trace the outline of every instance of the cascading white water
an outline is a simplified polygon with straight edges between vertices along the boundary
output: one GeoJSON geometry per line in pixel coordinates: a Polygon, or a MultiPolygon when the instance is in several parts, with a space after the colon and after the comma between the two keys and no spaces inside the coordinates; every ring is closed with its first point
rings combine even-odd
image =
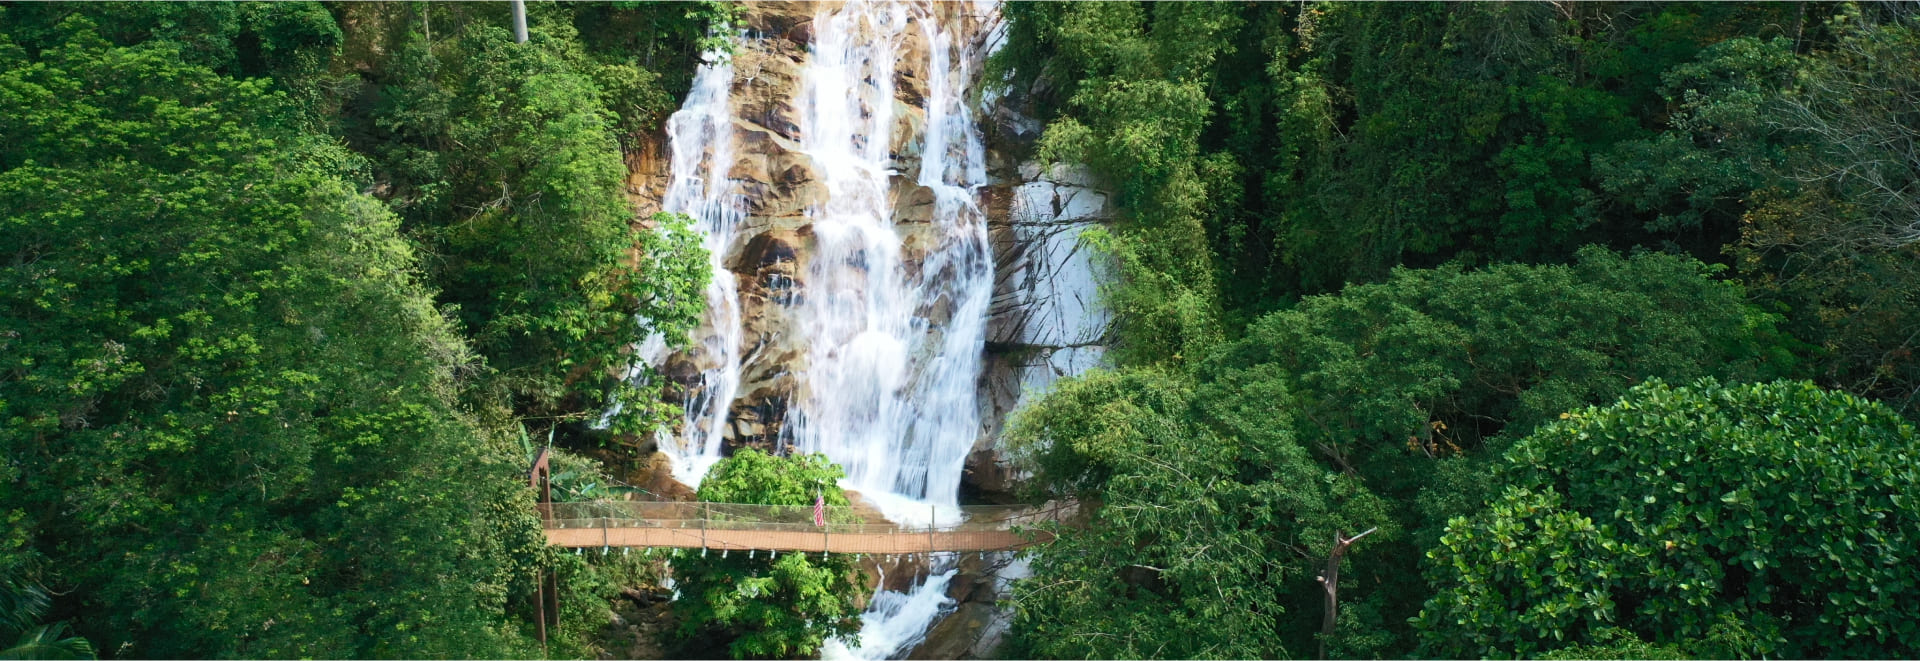
{"type": "Polygon", "coordinates": [[[671,154],[671,180],[662,201],[663,210],[693,216],[709,255],[712,277],[705,291],[707,310],[703,326],[695,335],[703,339],[695,349],[705,366],[684,404],[684,426],[678,438],[662,438],[660,445],[671,459],[675,479],[694,485],[721,456],[721,444],[727,416],[740,384],[742,324],[736,277],[722,265],[746,208],[736,183],[725,175],[733,157],[734,144],[730,95],[734,74],[730,60],[710,53],[698,70],[684,106],[670,117],[667,124],[671,154]]]}
{"type": "Polygon", "coordinates": [[[800,99],[802,150],[817,162],[828,190],[826,201],[809,210],[816,239],[796,331],[809,341],[810,351],[802,378],[803,393],[788,420],[788,432],[802,451],[824,453],[847,469],[847,483],[897,522],[952,521],[965,456],[980,431],[976,395],[992,279],[984,216],[974,199],[974,189],[985,182],[983,145],[963,101],[971,52],[954,57],[955,44],[931,6],[853,2],[820,11],[814,20],[814,42],[800,99]],[[934,192],[934,209],[917,264],[913,264],[889,194],[894,175],[895,72],[906,37],[916,24],[926,40],[929,61],[923,142],[916,182],[934,192]]]}
{"type": "MultiPolygon", "coordinates": [[[[800,150],[812,159],[828,191],[823,201],[807,209],[815,241],[793,332],[810,350],[796,375],[801,391],[782,433],[804,451],[825,453],[848,470],[847,483],[902,523],[951,518],[966,454],[980,430],[977,388],[993,274],[985,221],[974,192],[985,182],[984,145],[964,99],[978,56],[971,41],[959,44],[930,4],[855,2],[822,9],[814,18],[815,36],[798,99],[800,150]],[[917,184],[933,192],[932,227],[912,250],[894,220],[895,73],[910,30],[917,30],[929,59],[917,184]]],[[[747,209],[738,184],[724,175],[735,154],[729,92],[735,76],[730,62],[712,57],[699,70],[684,106],[668,120],[672,176],[661,206],[696,218],[712,260],[713,278],[705,293],[709,309],[693,354],[702,369],[685,403],[685,423],[679,436],[661,444],[673,459],[675,478],[694,485],[721,455],[721,443],[740,384],[742,321],[737,280],[722,264],[747,209]]]]}
{"type": "Polygon", "coordinates": [[[906,650],[925,639],[927,625],[955,601],[946,595],[948,585],[958,573],[958,569],[950,569],[932,576],[905,592],[878,591],[871,597],[867,611],[861,615],[862,625],[859,633],[852,641],[829,639],[821,650],[822,659],[829,661],[860,659],[885,659],[906,650]]]}
{"type": "MultiPolygon", "coordinates": [[[[804,150],[824,167],[830,198],[811,212],[818,244],[808,274],[809,297],[800,317],[802,330],[812,343],[806,375],[807,391],[790,421],[790,431],[802,450],[823,452],[848,469],[848,483],[895,521],[947,524],[958,520],[957,497],[965,457],[980,430],[977,390],[993,274],[984,214],[976,202],[975,189],[986,182],[984,144],[965,102],[975,57],[926,6],[851,4],[815,16],[813,52],[803,79],[804,150]],[[930,241],[915,270],[903,257],[903,240],[888,196],[892,167],[894,72],[912,17],[928,54],[923,141],[916,183],[933,191],[930,241]]],[[[888,658],[923,639],[927,627],[952,603],[944,594],[956,558],[936,556],[925,581],[905,593],[876,592],[855,641],[831,641],[823,658],[888,658]]]]}

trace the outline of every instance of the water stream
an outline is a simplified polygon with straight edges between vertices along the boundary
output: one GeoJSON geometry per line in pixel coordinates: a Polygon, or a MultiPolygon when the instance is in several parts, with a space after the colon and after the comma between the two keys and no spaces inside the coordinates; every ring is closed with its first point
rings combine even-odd
{"type": "MultiPolygon", "coordinates": [[[[730,100],[734,74],[730,60],[710,53],[698,70],[683,107],[669,118],[667,125],[671,155],[669,185],[661,203],[664,211],[685,214],[694,218],[709,257],[712,276],[705,292],[707,309],[703,327],[694,333],[700,342],[690,351],[705,354],[698,387],[690,389],[692,396],[684,403],[685,423],[680,437],[659,444],[670,456],[676,480],[694,486],[713,464],[720,460],[726,417],[740,385],[742,322],[737,280],[722,264],[747,208],[737,182],[725,176],[735,150],[730,100]]],[[[642,346],[641,356],[659,361],[642,346]]],[[[658,338],[649,338],[648,344],[658,344],[658,338]]]]}

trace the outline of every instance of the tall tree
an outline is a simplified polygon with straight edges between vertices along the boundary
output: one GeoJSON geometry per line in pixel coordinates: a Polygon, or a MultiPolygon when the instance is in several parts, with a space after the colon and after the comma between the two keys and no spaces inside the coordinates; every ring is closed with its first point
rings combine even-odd
{"type": "Polygon", "coordinates": [[[527,44],[515,44],[506,29],[477,22],[442,26],[454,36],[438,39],[409,30],[377,76],[379,96],[370,118],[374,129],[355,142],[374,159],[376,177],[392,187],[384,195],[429,253],[428,276],[499,379],[494,382],[526,413],[586,419],[603,407],[618,403],[627,430],[649,429],[660,413],[652,398],[619,387],[631,344],[655,332],[677,345],[698,319],[707,270],[697,240],[682,217],[663,216],[639,224],[624,197],[625,170],[611,116],[566,23],[540,23],[527,44]]]}
{"type": "Polygon", "coordinates": [[[1036,496],[1075,499],[1093,510],[1085,526],[1055,527],[1055,539],[1031,555],[1032,577],[1015,584],[1012,641],[1014,655],[1038,658],[1286,658],[1311,651],[1320,597],[1312,576],[1331,551],[1335,534],[1386,524],[1383,505],[1355,480],[1320,469],[1292,438],[1290,416],[1197,400],[1187,379],[1158,370],[1140,369],[1120,372],[1095,371],[1068,381],[1017,417],[1007,439],[1035,474],[1036,496]]]}

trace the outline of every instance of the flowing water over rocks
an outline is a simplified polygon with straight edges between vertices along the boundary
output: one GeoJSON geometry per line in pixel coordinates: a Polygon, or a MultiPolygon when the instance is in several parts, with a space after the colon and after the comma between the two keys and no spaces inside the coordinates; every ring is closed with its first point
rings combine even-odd
{"type": "MultiPolygon", "coordinates": [[[[1097,260],[1079,245],[1079,233],[1107,219],[1106,196],[1070,166],[1014,165],[988,147],[982,131],[1017,141],[1036,138],[1034,123],[1000,104],[983,127],[975,91],[983,61],[1001,32],[997,2],[851,2],[841,3],[747,3],[746,30],[733,55],[703,64],[684,105],[669,121],[664,141],[632,161],[631,192],[643,206],[693,215],[712,256],[713,282],[707,291],[708,313],[691,349],[667,355],[656,338],[639,343],[638,352],[677,386],[687,412],[682,427],[657,439],[676,480],[694,486],[712,464],[738,447],[825,453],[848,471],[844,484],[897,523],[954,522],[963,482],[987,491],[1004,490],[1010,476],[994,442],[1006,413],[1056,379],[1098,364],[1107,320],[1095,301],[1097,260]]],[[[838,653],[874,657],[903,654],[957,603],[946,595],[956,560],[936,557],[914,587],[874,595],[861,638],[835,648],[838,653]]]]}

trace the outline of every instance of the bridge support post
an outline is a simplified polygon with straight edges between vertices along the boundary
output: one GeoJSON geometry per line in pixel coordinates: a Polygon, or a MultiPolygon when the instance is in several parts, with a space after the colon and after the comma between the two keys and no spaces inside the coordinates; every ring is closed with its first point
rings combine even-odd
{"type": "MultiPolygon", "coordinates": [[[[547,641],[547,621],[549,602],[556,629],[558,625],[557,577],[536,568],[534,574],[534,581],[536,585],[535,605],[537,613],[538,638],[544,649],[547,641]],[[552,589],[548,591],[548,578],[552,579],[552,589]]],[[[530,486],[535,489],[539,499],[538,508],[544,527],[551,527],[555,521],[551,492],[549,451],[543,448],[536,456],[529,475],[530,486]]]]}

